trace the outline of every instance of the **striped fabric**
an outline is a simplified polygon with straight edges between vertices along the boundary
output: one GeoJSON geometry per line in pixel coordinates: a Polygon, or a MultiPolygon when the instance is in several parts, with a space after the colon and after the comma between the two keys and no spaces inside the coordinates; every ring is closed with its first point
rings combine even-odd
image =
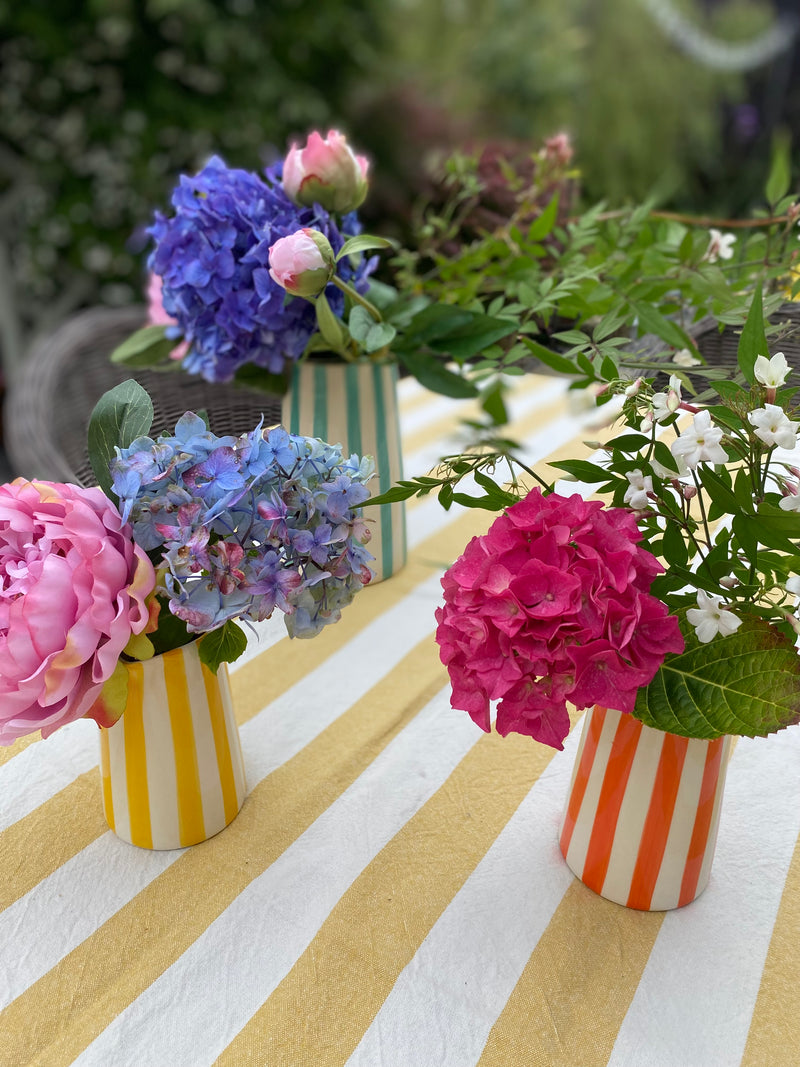
{"type": "MultiPolygon", "coordinates": [[[[716,855],[708,888],[693,904],[669,913],[632,911],[599,897],[574,878],[560,854],[557,838],[581,731],[574,729],[560,753],[518,736],[483,735],[464,712],[454,711],[432,637],[441,571],[491,518],[424,500],[409,507],[409,562],[396,576],[359,595],[338,624],[311,641],[288,641],[272,619],[230,679],[250,791],[237,818],[217,837],[189,849],[163,852],[135,849],[108,831],[102,812],[96,728],[86,721],[0,751],[0,1063],[5,1067],[152,1067],[356,1065],[360,1067],[719,1067],[796,1065],[800,1019],[792,1004],[800,968],[800,729],[763,741],[739,740],[730,759],[716,855]]],[[[582,454],[580,440],[603,438],[591,414],[568,415],[560,382],[529,377],[512,399],[513,435],[528,442],[530,462],[582,454]]],[[[400,382],[405,469],[418,474],[456,441],[459,417],[475,410],[400,382]]]]}
{"type": "MultiPolygon", "coordinates": [[[[284,402],[284,421],[291,432],[317,437],[343,446],[346,452],[373,456],[377,472],[372,483],[373,496],[384,492],[403,477],[403,468],[396,392],[398,375],[396,364],[377,364],[366,361],[345,364],[325,359],[310,359],[294,365],[290,388],[284,402]]],[[[375,584],[396,573],[407,561],[405,502],[399,502],[372,513],[374,523],[369,547],[374,558],[375,584]]]]}

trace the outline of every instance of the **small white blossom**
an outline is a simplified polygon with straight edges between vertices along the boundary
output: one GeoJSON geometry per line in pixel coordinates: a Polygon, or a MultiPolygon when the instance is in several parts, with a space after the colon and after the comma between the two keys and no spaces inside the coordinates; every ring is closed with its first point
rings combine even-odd
{"type": "Polygon", "coordinates": [[[699,590],[697,598],[698,607],[689,609],[687,613],[687,619],[694,628],[696,635],[701,642],[708,643],[717,635],[727,636],[735,632],[741,624],[741,620],[736,615],[722,607],[722,597],[714,594],[709,594],[703,590],[699,590]]]}
{"type": "Polygon", "coordinates": [[[717,229],[710,228],[709,232],[710,242],[707,250],[703,258],[712,264],[719,259],[727,260],[732,258],[734,253],[732,247],[736,240],[735,234],[729,233],[723,233],[717,229]]]}
{"type": "Polygon", "coordinates": [[[754,369],[755,377],[759,383],[769,388],[778,388],[784,384],[790,372],[790,368],[783,352],[777,352],[770,358],[759,355],[755,362],[754,369]]]}
{"type": "Polygon", "coordinates": [[[648,435],[652,432],[653,426],[653,413],[651,411],[646,413],[645,417],[640,424],[640,432],[643,434],[648,435]]]}
{"type": "Polygon", "coordinates": [[[688,349],[682,349],[677,351],[673,357],[673,362],[680,366],[688,368],[699,365],[701,361],[696,358],[690,353],[688,349]]]}
{"type": "Polygon", "coordinates": [[[800,576],[792,575],[786,580],[785,587],[787,592],[796,596],[800,596],[800,576]]]}
{"type": "Polygon", "coordinates": [[[623,501],[635,510],[641,510],[649,506],[648,493],[653,492],[652,480],[651,476],[644,476],[641,470],[637,469],[625,474],[630,487],[626,490],[623,501]]]}
{"type": "Polygon", "coordinates": [[[656,422],[661,423],[679,408],[681,400],[681,379],[674,375],[669,379],[669,388],[667,393],[661,392],[655,393],[652,398],[653,416],[656,422]]]}
{"type": "Polygon", "coordinates": [[[797,444],[797,431],[800,424],[790,421],[781,407],[773,404],[766,404],[764,408],[758,408],[748,413],[748,419],[755,428],[755,435],[768,446],[777,446],[787,449],[794,449],[797,444]]]}
{"type": "Polygon", "coordinates": [[[671,445],[671,451],[676,458],[682,456],[690,469],[694,469],[700,462],[721,463],[727,462],[729,457],[720,444],[723,434],[721,429],[712,425],[710,412],[703,410],[694,416],[692,427],[687,428],[671,445]]]}
{"type": "Polygon", "coordinates": [[[778,504],[780,508],[785,511],[800,512],[800,495],[793,493],[792,494],[782,497],[778,504]]]}
{"type": "Polygon", "coordinates": [[[638,395],[644,380],[642,377],[637,377],[632,383],[625,388],[624,393],[625,397],[632,397],[638,395]]]}

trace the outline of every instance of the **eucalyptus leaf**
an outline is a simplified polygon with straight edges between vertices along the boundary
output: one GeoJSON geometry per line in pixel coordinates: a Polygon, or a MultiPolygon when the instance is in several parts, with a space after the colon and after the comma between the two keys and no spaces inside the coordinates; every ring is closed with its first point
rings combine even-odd
{"type": "Polygon", "coordinates": [[[113,496],[109,465],[115,454],[115,447],[126,448],[138,437],[147,435],[152,425],[154,411],[151,399],[144,388],[133,379],[129,379],[102,395],[91,413],[88,428],[88,453],[93,472],[99,486],[108,496],[113,496]]]}
{"type": "Polygon", "coordinates": [[[745,618],[736,632],[726,637],[718,636],[708,643],[701,643],[686,620],[684,608],[679,614],[686,643],[685,652],[668,656],[649,685],[638,691],[634,715],[650,726],[684,736],[711,739],[727,734],[765,736],[800,721],[800,659],[792,642],[763,619],[751,616],[745,618]]]}

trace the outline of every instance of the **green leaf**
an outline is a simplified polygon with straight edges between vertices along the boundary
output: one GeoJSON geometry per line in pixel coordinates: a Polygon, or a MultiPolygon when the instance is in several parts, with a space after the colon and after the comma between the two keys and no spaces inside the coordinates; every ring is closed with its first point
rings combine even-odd
{"type": "Polygon", "coordinates": [[[561,374],[576,376],[579,372],[574,363],[569,359],[547,348],[535,340],[522,336],[520,340],[540,362],[561,374]]]}
{"type": "Polygon", "coordinates": [[[342,322],[334,315],[324,291],[314,301],[315,305],[317,322],[321,335],[334,352],[341,353],[345,349],[346,339],[342,322]]]}
{"type": "Polygon", "coordinates": [[[428,342],[431,348],[445,354],[449,354],[457,359],[466,359],[481,352],[495,342],[516,331],[517,323],[507,319],[493,318],[478,312],[471,312],[469,321],[453,328],[445,334],[441,334],[428,342]]]}
{"type": "Polygon", "coordinates": [[[654,458],[661,466],[670,471],[674,471],[676,475],[679,473],[677,463],[672,453],[666,444],[661,441],[656,441],[654,445],[654,458]]]}
{"type": "Polygon", "coordinates": [[[503,393],[504,391],[501,381],[495,381],[490,388],[486,389],[481,395],[481,406],[491,419],[494,426],[501,426],[508,422],[508,412],[504,400],[503,393]]]}
{"type": "Polygon", "coordinates": [[[165,337],[166,325],[149,325],[135,332],[112,351],[110,358],[111,362],[122,364],[132,367],[148,367],[164,362],[179,342],[165,337]]]}
{"type": "Polygon", "coordinates": [[[365,308],[357,304],[352,309],[348,321],[348,326],[351,336],[360,344],[364,343],[371,328],[375,324],[375,319],[365,308]]]}
{"type": "Polygon", "coordinates": [[[254,364],[244,364],[236,371],[233,380],[236,385],[253,389],[272,395],[282,396],[288,391],[289,383],[289,373],[274,374],[254,364]]]}
{"type": "Polygon", "coordinates": [[[686,619],[685,609],[678,613],[686,642],[685,652],[668,656],[649,685],[638,691],[634,715],[650,726],[684,736],[711,739],[727,734],[764,736],[800,721],[800,659],[792,642],[767,622],[754,616],[745,616],[737,632],[726,637],[718,636],[708,643],[701,643],[686,619]]]}
{"type": "Polygon", "coordinates": [[[128,379],[103,395],[96,404],[90,417],[88,429],[88,449],[91,466],[99,486],[108,496],[113,496],[109,465],[115,454],[115,446],[126,448],[138,437],[147,435],[152,425],[154,410],[149,396],[140,384],[132,379],[128,379]]]}
{"type": "Polygon", "coordinates": [[[468,325],[473,317],[473,313],[465,309],[443,304],[434,304],[428,306],[413,316],[404,331],[404,344],[411,346],[429,343],[451,333],[460,327],[468,325]]]}
{"type": "Polygon", "coordinates": [[[608,442],[606,448],[620,451],[628,453],[635,453],[640,451],[650,443],[650,439],[643,435],[630,432],[608,442]]]}
{"type": "Polygon", "coordinates": [[[537,218],[532,223],[528,231],[528,240],[532,242],[539,241],[548,236],[552,231],[556,221],[559,201],[558,193],[556,193],[547,206],[537,218]]]}
{"type": "Polygon", "coordinates": [[[448,369],[439,359],[425,352],[404,350],[397,353],[398,359],[421,384],[432,391],[454,398],[470,398],[478,395],[478,389],[472,382],[448,369]]]}
{"type": "Polygon", "coordinates": [[[592,483],[597,483],[608,480],[609,471],[594,463],[584,460],[566,460],[549,463],[549,466],[562,470],[583,482],[592,483]]]}
{"type": "Polygon", "coordinates": [[[221,663],[233,662],[243,654],[247,646],[247,636],[237,623],[229,619],[221,627],[206,634],[198,641],[198,652],[201,662],[216,674],[221,663]]]}
{"type": "Polygon", "coordinates": [[[387,322],[374,322],[367,333],[364,343],[364,348],[366,353],[374,353],[384,348],[390,344],[397,334],[396,328],[387,322]]]}
{"type": "Polygon", "coordinates": [[[349,238],[344,244],[336,256],[336,263],[346,256],[369,250],[373,250],[394,249],[395,243],[389,239],[368,235],[360,235],[349,238]]]}
{"type": "Polygon", "coordinates": [[[764,327],[762,296],[762,290],[759,282],[754,291],[749,313],[740,337],[737,354],[738,364],[746,380],[750,383],[754,382],[754,366],[758,355],[769,356],[769,349],[764,327]]]}
{"type": "Polygon", "coordinates": [[[739,504],[730,485],[706,463],[699,466],[698,475],[702,484],[712,501],[722,509],[722,513],[736,513],[739,509],[739,504]]]}
{"type": "Polygon", "coordinates": [[[189,632],[185,622],[170,612],[165,597],[160,597],[161,609],[159,614],[157,630],[149,635],[156,655],[185,645],[196,639],[198,635],[189,632]]]}
{"type": "Polygon", "coordinates": [[[384,493],[368,499],[359,506],[364,507],[394,503],[406,500],[416,495],[430,492],[431,486],[416,485],[412,483],[404,483],[392,487],[384,493]]]}
{"type": "Polygon", "coordinates": [[[631,305],[637,316],[640,328],[647,332],[655,335],[675,348],[686,348],[693,352],[694,345],[687,335],[676,323],[662,315],[653,305],[631,301],[631,305]]]}
{"type": "Polygon", "coordinates": [[[772,148],[772,154],[770,169],[765,188],[765,195],[767,201],[774,209],[789,190],[791,182],[791,171],[790,140],[785,131],[781,131],[775,136],[772,148]]]}

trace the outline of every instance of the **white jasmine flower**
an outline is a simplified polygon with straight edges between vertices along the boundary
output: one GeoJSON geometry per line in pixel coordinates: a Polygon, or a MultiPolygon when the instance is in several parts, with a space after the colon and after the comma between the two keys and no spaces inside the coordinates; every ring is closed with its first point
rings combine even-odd
{"type": "Polygon", "coordinates": [[[796,596],[800,596],[800,576],[792,575],[786,580],[785,587],[787,592],[796,596]]]}
{"type": "Polygon", "coordinates": [[[623,501],[635,510],[641,510],[649,506],[650,501],[647,494],[653,491],[652,480],[651,476],[644,476],[641,470],[637,469],[625,474],[630,487],[626,490],[623,501]]]}
{"type": "Polygon", "coordinates": [[[773,404],[766,404],[764,408],[759,408],[748,413],[748,419],[755,428],[755,433],[758,438],[770,447],[775,445],[788,449],[794,449],[797,444],[797,431],[800,424],[790,421],[781,407],[773,404]]]}
{"type": "Polygon", "coordinates": [[[722,597],[714,594],[709,594],[703,590],[699,590],[697,598],[698,608],[692,608],[687,611],[687,619],[694,628],[696,635],[701,642],[708,643],[718,634],[727,636],[735,632],[741,624],[741,620],[736,615],[722,607],[722,597]]]}
{"type": "Polygon", "coordinates": [[[638,394],[643,383],[643,377],[637,377],[632,383],[625,388],[624,395],[628,397],[632,397],[638,394]]]}
{"type": "Polygon", "coordinates": [[[800,495],[794,493],[783,497],[779,502],[779,506],[783,511],[800,512],[800,495]]]}
{"type": "Polygon", "coordinates": [[[783,352],[777,352],[770,358],[759,355],[756,360],[754,367],[755,377],[759,383],[769,388],[778,388],[784,384],[790,372],[790,368],[783,352]]]}
{"type": "Polygon", "coordinates": [[[707,250],[703,258],[712,264],[719,259],[727,260],[733,258],[733,245],[736,240],[736,236],[731,233],[724,233],[711,227],[709,231],[710,242],[707,250]]]}
{"type": "Polygon", "coordinates": [[[646,413],[645,417],[640,424],[640,432],[643,434],[648,435],[652,432],[653,426],[653,413],[651,411],[646,413]]]}
{"type": "Polygon", "coordinates": [[[688,368],[699,365],[701,361],[696,358],[690,353],[688,349],[680,349],[673,357],[673,362],[680,366],[688,368]]]}
{"type": "Polygon", "coordinates": [[[694,469],[700,462],[721,463],[727,462],[729,457],[720,444],[724,432],[712,424],[710,412],[703,410],[694,416],[693,425],[685,430],[671,445],[671,451],[676,458],[682,456],[690,469],[694,469]]]}
{"type": "Polygon", "coordinates": [[[668,393],[660,392],[655,393],[652,398],[653,414],[656,422],[662,422],[677,410],[681,402],[681,379],[672,374],[669,381],[668,393]]]}

